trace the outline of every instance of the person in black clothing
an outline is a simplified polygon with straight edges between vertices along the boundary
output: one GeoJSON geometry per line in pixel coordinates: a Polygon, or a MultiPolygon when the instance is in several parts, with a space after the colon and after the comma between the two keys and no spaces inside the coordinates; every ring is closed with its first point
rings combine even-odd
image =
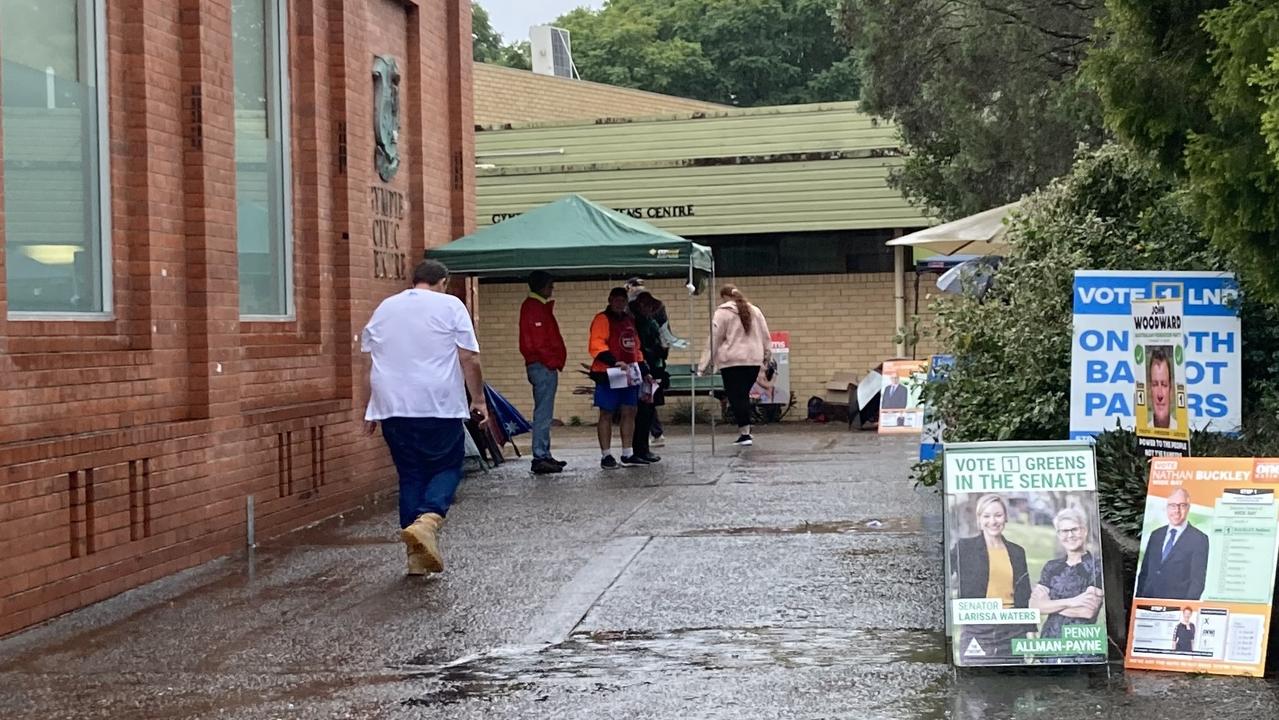
{"type": "MultiPolygon", "coordinates": [[[[1065,552],[1065,557],[1053,559],[1044,565],[1039,581],[1032,592],[1030,607],[1038,609],[1046,618],[1040,630],[1040,638],[1063,638],[1063,627],[1074,624],[1092,624],[1096,622],[1103,603],[1101,559],[1088,550],[1089,528],[1085,514],[1077,508],[1067,507],[1058,512],[1053,521],[1058,540],[1065,552]]],[[[1078,663],[1083,662],[1105,662],[1104,656],[1071,656],[1045,659],[1050,662],[1078,663]]]]}
{"type": "Polygon", "coordinates": [[[661,457],[650,451],[650,435],[656,415],[656,408],[664,403],[663,384],[668,377],[666,370],[666,351],[662,345],[660,328],[655,318],[656,312],[660,305],[647,290],[641,290],[635,299],[629,303],[639,337],[642,354],[654,387],[651,393],[641,392],[633,436],[633,450],[635,456],[651,464],[659,462],[661,457]]]}
{"type": "Polygon", "coordinates": [[[1191,622],[1192,616],[1192,610],[1189,608],[1183,608],[1181,614],[1181,621],[1176,627],[1174,633],[1174,650],[1177,652],[1184,652],[1188,653],[1193,652],[1193,648],[1196,632],[1196,628],[1195,624],[1191,622]]]}
{"type": "MultiPolygon", "coordinates": [[[[951,551],[951,566],[958,579],[958,598],[999,598],[1004,608],[1029,608],[1031,586],[1024,548],[1004,538],[1003,533],[1007,523],[1007,505],[1001,496],[983,495],[977,502],[975,512],[981,532],[978,536],[958,539],[951,551]]],[[[1038,629],[1035,625],[1002,625],[962,624],[959,651],[963,665],[1004,664],[1012,657],[1011,642],[1013,638],[1026,637],[1038,629]]]]}
{"type": "MultiPolygon", "coordinates": [[[[656,324],[660,334],[661,357],[664,363],[669,360],[669,353],[672,348],[682,350],[688,348],[688,341],[676,335],[670,325],[667,309],[662,301],[650,295],[655,305],[652,317],[656,324]]],[[[659,417],[654,412],[650,429],[651,446],[657,447],[665,445],[664,431],[659,417]]],[[[634,302],[641,293],[649,293],[642,278],[634,277],[626,281],[625,287],[630,301],[634,302]]],[[[660,380],[664,392],[670,386],[670,375],[664,371],[660,380]]],[[[658,401],[654,407],[661,406],[664,402],[658,401]]]]}

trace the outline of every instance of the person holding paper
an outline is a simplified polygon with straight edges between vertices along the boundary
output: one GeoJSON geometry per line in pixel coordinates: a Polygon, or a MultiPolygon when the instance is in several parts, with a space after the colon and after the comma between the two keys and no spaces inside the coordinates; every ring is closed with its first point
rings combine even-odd
{"type": "MultiPolygon", "coordinates": [[[[1042,569],[1039,581],[1032,591],[1029,606],[1047,616],[1040,631],[1040,638],[1062,638],[1065,625],[1096,623],[1103,599],[1101,558],[1092,554],[1088,548],[1089,529],[1086,515],[1076,507],[1067,507],[1057,513],[1053,521],[1058,541],[1066,556],[1048,561],[1042,569]]],[[[1056,658],[1062,661],[1077,662],[1079,658],[1056,658]]]]}
{"type": "Polygon", "coordinates": [[[1151,534],[1143,555],[1136,585],[1136,597],[1154,599],[1200,600],[1205,587],[1209,550],[1209,537],[1188,522],[1190,496],[1186,488],[1177,488],[1167,500],[1166,509],[1168,524],[1157,529],[1151,534]]]}
{"type": "Polygon", "coordinates": [[[590,328],[588,349],[593,361],[589,374],[595,383],[594,402],[599,411],[597,434],[601,451],[601,468],[606,469],[647,465],[646,461],[634,455],[632,445],[640,386],[636,372],[642,365],[640,341],[634,320],[629,311],[627,290],[616,286],[610,291],[607,307],[593,318],[590,328]],[[611,454],[611,439],[614,413],[619,414],[622,451],[620,462],[611,454]]]}
{"type": "MultiPolygon", "coordinates": [[[[668,358],[670,349],[682,350],[688,347],[688,341],[676,335],[670,325],[668,313],[663,302],[649,293],[642,278],[634,277],[626,282],[625,287],[632,303],[642,294],[647,293],[656,306],[651,318],[656,322],[659,331],[663,366],[668,358]]],[[[664,431],[659,418],[654,414],[650,436],[650,446],[659,447],[665,445],[664,431]]],[[[664,373],[653,376],[660,386],[659,391],[669,388],[669,375],[664,373]]],[[[663,403],[657,402],[658,407],[663,403]]]]}
{"type": "MultiPolygon", "coordinates": [[[[979,498],[975,507],[976,519],[982,534],[957,540],[951,552],[951,566],[958,579],[958,599],[981,598],[1000,599],[1002,609],[1028,608],[1032,594],[1025,549],[1005,538],[1003,534],[1007,523],[1007,504],[1000,495],[988,494],[979,498]]],[[[982,664],[983,659],[991,661],[1005,660],[1012,656],[1011,643],[1013,638],[1026,637],[1038,628],[1033,625],[1009,624],[962,624],[960,640],[966,658],[973,664],[982,664]]]]}
{"type": "Polygon", "coordinates": [[[634,455],[652,464],[660,461],[660,457],[650,451],[650,434],[656,414],[656,407],[664,403],[661,382],[665,375],[665,352],[661,339],[661,332],[655,316],[660,304],[649,292],[641,287],[638,293],[630,303],[630,308],[634,317],[648,374],[644,376],[637,408],[633,447],[634,455]]]}

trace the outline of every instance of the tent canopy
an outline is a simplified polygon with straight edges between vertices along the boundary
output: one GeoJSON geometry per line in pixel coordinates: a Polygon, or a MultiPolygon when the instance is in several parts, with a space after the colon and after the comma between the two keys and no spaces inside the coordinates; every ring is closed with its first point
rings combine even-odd
{"type": "Polygon", "coordinates": [[[991,255],[1006,254],[1008,247],[1003,238],[1007,228],[1004,220],[1020,205],[1019,201],[950,222],[921,230],[887,242],[887,246],[899,246],[918,247],[949,255],[963,251],[979,255],[991,255]]]}
{"type": "Polygon", "coordinates": [[[713,263],[710,249],[642,221],[600,206],[578,195],[571,195],[428,251],[426,257],[444,262],[453,273],[486,276],[510,276],[534,269],[579,273],[621,271],[641,274],[675,276],[687,275],[690,268],[711,273],[713,263]]]}

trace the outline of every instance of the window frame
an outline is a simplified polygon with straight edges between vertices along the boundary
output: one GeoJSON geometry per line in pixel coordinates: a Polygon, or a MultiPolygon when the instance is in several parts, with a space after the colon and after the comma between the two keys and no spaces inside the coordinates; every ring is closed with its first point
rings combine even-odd
{"type": "MultiPolygon", "coordinates": [[[[274,199],[280,204],[279,241],[282,245],[281,264],[283,271],[284,308],[282,314],[248,314],[240,312],[240,322],[286,323],[296,321],[297,313],[295,297],[293,232],[291,126],[291,89],[289,81],[288,0],[262,0],[265,6],[266,26],[263,36],[268,45],[265,49],[268,97],[267,110],[267,137],[278,137],[280,149],[277,171],[279,175],[279,189],[273,189],[274,199]]],[[[237,268],[239,260],[239,239],[237,235],[237,268]]],[[[237,293],[237,306],[239,302],[241,289],[237,293]]]]}
{"type": "MultiPolygon", "coordinates": [[[[85,16],[92,15],[92,43],[88,42],[89,23],[82,23],[78,30],[78,49],[82,58],[90,58],[93,64],[92,73],[95,85],[95,104],[96,116],[94,120],[97,163],[97,174],[93,179],[95,193],[97,232],[95,237],[85,239],[98,245],[101,311],[13,311],[6,303],[6,320],[15,322],[32,321],[112,321],[116,319],[114,301],[112,208],[110,146],[110,120],[106,9],[107,0],[77,0],[77,9],[87,9],[85,16]]],[[[6,229],[5,242],[7,252],[8,238],[6,229]]]]}

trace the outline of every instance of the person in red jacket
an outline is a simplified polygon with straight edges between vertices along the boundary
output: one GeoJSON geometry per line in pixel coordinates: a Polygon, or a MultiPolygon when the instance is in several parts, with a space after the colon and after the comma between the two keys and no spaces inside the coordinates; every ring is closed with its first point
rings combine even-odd
{"type": "Polygon", "coordinates": [[[547,272],[539,270],[530,274],[528,281],[530,293],[521,306],[519,322],[519,338],[520,350],[525,360],[527,377],[533,388],[534,402],[532,471],[536,474],[560,473],[567,463],[555,459],[551,453],[551,428],[559,376],[566,363],[567,351],[554,312],[554,278],[547,272]]]}

